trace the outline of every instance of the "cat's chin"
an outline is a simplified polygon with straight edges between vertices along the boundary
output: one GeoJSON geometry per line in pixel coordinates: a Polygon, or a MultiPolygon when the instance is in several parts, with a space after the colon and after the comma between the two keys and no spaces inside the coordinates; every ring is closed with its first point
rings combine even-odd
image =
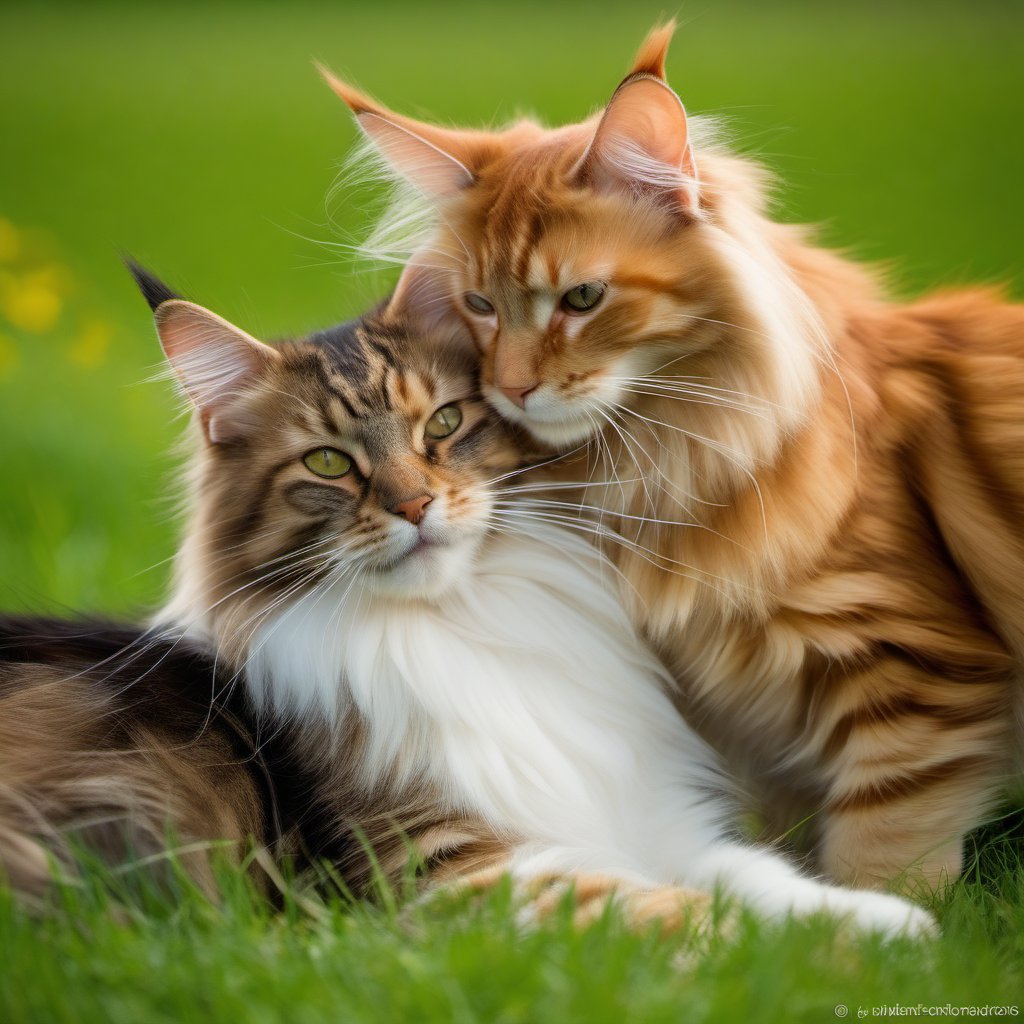
{"type": "Polygon", "coordinates": [[[535,439],[548,447],[561,450],[583,443],[596,432],[592,421],[570,420],[563,422],[551,422],[537,421],[524,416],[520,423],[535,439]]]}
{"type": "Polygon", "coordinates": [[[364,578],[366,587],[377,596],[398,600],[434,600],[443,596],[464,581],[471,572],[474,557],[480,545],[481,537],[471,537],[451,544],[434,544],[414,550],[397,562],[385,568],[370,570],[364,578]]]}

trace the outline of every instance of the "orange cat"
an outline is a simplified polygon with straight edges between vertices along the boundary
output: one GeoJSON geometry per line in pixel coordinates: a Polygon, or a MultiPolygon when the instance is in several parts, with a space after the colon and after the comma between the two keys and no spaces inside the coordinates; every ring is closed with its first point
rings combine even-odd
{"type": "Polygon", "coordinates": [[[763,811],[777,821],[812,813],[820,866],[837,880],[880,885],[911,875],[934,884],[961,871],[963,835],[988,814],[1012,772],[1021,734],[1014,726],[1024,629],[1024,312],[981,290],[895,305],[866,270],[814,245],[805,230],[767,218],[765,172],[716,146],[663,79],[671,25],[655,29],[603,113],[585,123],[552,130],[525,121],[500,132],[451,131],[401,117],[328,75],[391,170],[429,200],[436,216],[403,275],[393,303],[426,318],[464,323],[482,354],[487,397],[502,414],[566,455],[535,481],[537,519],[578,525],[605,542],[622,570],[637,619],[687,689],[688,714],[761,792],[763,811]]]}

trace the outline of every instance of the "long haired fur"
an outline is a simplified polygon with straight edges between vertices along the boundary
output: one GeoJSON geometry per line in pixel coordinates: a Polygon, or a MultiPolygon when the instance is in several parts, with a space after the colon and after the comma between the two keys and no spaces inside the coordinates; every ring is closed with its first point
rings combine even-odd
{"type": "Polygon", "coordinates": [[[269,847],[281,838],[269,770],[254,741],[246,710],[217,692],[211,656],[190,641],[100,622],[7,618],[0,620],[0,870],[19,894],[39,901],[50,887],[55,866],[68,877],[76,871],[78,854],[86,851],[117,868],[147,863],[151,870],[169,869],[171,856],[211,897],[216,894],[213,864],[216,855],[239,864],[253,843],[269,847]]]}
{"type": "Polygon", "coordinates": [[[538,915],[555,906],[558,887],[577,882],[585,894],[583,913],[618,898],[634,921],[683,921],[690,910],[703,911],[717,886],[771,917],[829,911],[884,935],[931,932],[931,916],[899,898],[827,885],[802,874],[780,856],[731,838],[729,801],[714,756],[671,706],[672,681],[633,626],[597,548],[557,526],[521,520],[516,488],[526,440],[489,412],[479,392],[477,359],[444,336],[423,335],[387,312],[279,347],[266,346],[204,308],[173,296],[158,304],[154,315],[164,350],[195,410],[193,508],[178,564],[176,594],[159,618],[160,634],[217,656],[192,667],[171,661],[177,641],[151,667],[108,694],[89,664],[84,682],[66,678],[76,656],[15,638],[12,717],[31,737],[7,756],[15,797],[9,828],[0,804],[0,848],[25,888],[41,871],[18,845],[31,829],[17,807],[77,830],[84,812],[114,803],[113,817],[154,846],[153,824],[166,819],[195,837],[281,832],[308,857],[328,857],[349,885],[363,889],[378,868],[394,881],[414,850],[435,878],[478,887],[508,869],[538,915]],[[269,800],[259,802],[252,763],[268,765],[269,800]],[[246,757],[232,758],[226,730],[232,729],[246,757]],[[97,768],[113,756],[120,773],[105,779],[97,768]],[[55,767],[40,770],[25,759],[46,753],[55,767]],[[226,701],[246,709],[239,727],[226,701]]]}
{"type": "Polygon", "coordinates": [[[386,145],[395,115],[376,104],[370,120],[345,86],[332,82],[397,175],[416,183],[441,214],[431,237],[410,262],[396,293],[394,309],[463,328],[482,354],[484,390],[497,411],[554,449],[579,451],[548,468],[522,503],[537,519],[586,531],[602,543],[623,574],[637,625],[652,640],[682,686],[681,706],[760,794],[761,812],[783,830],[794,807],[814,822],[820,864],[833,878],[884,887],[909,873],[935,883],[960,873],[963,834],[984,819],[1004,788],[1021,738],[1013,724],[1024,644],[1024,463],[1024,310],[981,290],[896,305],[872,273],[814,245],[808,231],[769,219],[767,177],[755,163],[700,144],[695,125],[662,78],[666,31],[658,29],[599,118],[551,131],[527,123],[507,132],[467,133],[401,120],[404,128],[470,168],[472,183],[439,192],[416,144],[386,145]],[[597,281],[604,298],[583,316],[564,304],[572,287],[597,281]]]}
{"type": "Polygon", "coordinates": [[[629,906],[643,917],[668,903],[702,905],[717,884],[770,916],[827,910],[885,932],[928,930],[928,916],[893,898],[827,886],[802,875],[779,856],[730,839],[724,781],[710,752],[671,707],[671,681],[636,632],[616,591],[613,570],[592,545],[557,526],[521,519],[516,480],[530,446],[488,410],[480,397],[477,358],[445,338],[417,332],[387,311],[266,353],[258,342],[203,310],[170,302],[156,312],[161,341],[197,411],[193,512],[177,571],[177,590],[160,621],[216,648],[225,670],[245,686],[263,733],[290,729],[294,757],[316,781],[308,800],[322,826],[320,841],[351,885],[365,885],[375,860],[349,838],[364,837],[389,878],[402,869],[410,842],[435,877],[472,879],[507,868],[528,893],[556,878],[585,880],[588,892],[630,890],[629,906]],[[337,474],[308,456],[333,451],[337,474]],[[637,889],[658,892],[636,908],[637,889]],[[212,387],[206,365],[221,367],[212,387]]]}

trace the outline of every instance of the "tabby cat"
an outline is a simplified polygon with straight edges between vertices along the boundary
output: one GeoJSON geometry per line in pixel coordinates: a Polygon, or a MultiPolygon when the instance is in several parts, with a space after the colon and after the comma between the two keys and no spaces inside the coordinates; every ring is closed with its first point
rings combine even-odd
{"type": "MultiPolygon", "coordinates": [[[[528,120],[496,132],[444,129],[395,114],[325,71],[393,178],[434,212],[396,288],[394,312],[463,332],[480,352],[486,398],[505,418],[567,456],[548,468],[523,506],[539,521],[577,526],[600,539],[623,576],[635,621],[683,686],[685,711],[749,783],[770,823],[810,816],[819,864],[834,879],[856,884],[939,883],[961,872],[963,835],[988,815],[1016,767],[1024,627],[1024,310],[981,290],[895,305],[871,273],[813,244],[807,230],[768,219],[766,173],[751,160],[729,154],[664,81],[671,24],[654,29],[604,111],[584,123],[548,130],[528,120]]],[[[374,244],[386,244],[394,217],[378,230],[374,244]]]]}
{"type": "MultiPolygon", "coordinates": [[[[331,859],[354,888],[368,881],[375,863],[393,880],[403,872],[412,842],[434,879],[486,886],[509,870],[540,913],[570,881],[582,896],[585,915],[618,897],[634,922],[657,918],[669,926],[700,910],[717,884],[768,916],[829,911],[886,934],[930,931],[930,915],[895,897],[840,888],[803,876],[779,856],[727,838],[728,810],[714,758],[674,711],[667,694],[672,682],[632,628],[600,555],[589,543],[553,525],[521,523],[513,484],[523,453],[517,433],[491,412],[480,395],[476,355],[447,337],[411,333],[403,319],[384,313],[278,347],[269,347],[136,271],[152,306],[164,351],[196,413],[191,512],[172,600],[158,619],[165,632],[218,651],[217,700],[237,684],[245,694],[245,730],[261,754],[270,745],[269,776],[291,792],[276,804],[290,843],[331,859]]],[[[51,720],[59,720],[82,697],[51,686],[51,720]]],[[[15,669],[14,686],[34,668],[15,669]]]]}

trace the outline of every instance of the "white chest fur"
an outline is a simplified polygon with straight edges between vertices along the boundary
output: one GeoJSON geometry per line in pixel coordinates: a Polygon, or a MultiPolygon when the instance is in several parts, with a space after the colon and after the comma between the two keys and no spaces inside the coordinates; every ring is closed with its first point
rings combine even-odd
{"type": "Polygon", "coordinates": [[[585,869],[616,873],[644,884],[676,883],[708,889],[719,884],[770,916],[826,910],[851,915],[863,926],[888,932],[931,929],[930,916],[894,897],[842,889],[805,878],[780,856],[730,841],[723,835],[724,802],[707,791],[721,782],[710,753],[676,713],[665,692],[672,683],[635,634],[618,596],[613,571],[584,540],[550,527],[522,536],[496,536],[483,549],[473,573],[436,604],[379,597],[344,582],[300,599],[268,620],[250,645],[246,678],[256,700],[287,716],[338,723],[358,712],[367,738],[358,762],[344,765],[369,787],[387,776],[400,788],[427,780],[458,809],[468,810],[524,841],[512,865],[519,876],[585,869]]]}
{"type": "Polygon", "coordinates": [[[555,529],[524,536],[497,536],[484,548],[473,573],[439,603],[403,602],[349,590],[347,582],[306,597],[270,619],[252,641],[247,678],[255,696],[282,714],[338,719],[358,712],[367,736],[362,761],[350,766],[368,785],[390,774],[399,786],[427,778],[458,808],[481,814],[496,826],[540,841],[590,849],[637,872],[661,875],[665,869],[650,852],[652,826],[669,810],[685,813],[679,802],[699,803],[714,776],[709,753],[677,716],[665,692],[672,682],[638,639],[619,600],[612,571],[585,541],[555,529]]]}

